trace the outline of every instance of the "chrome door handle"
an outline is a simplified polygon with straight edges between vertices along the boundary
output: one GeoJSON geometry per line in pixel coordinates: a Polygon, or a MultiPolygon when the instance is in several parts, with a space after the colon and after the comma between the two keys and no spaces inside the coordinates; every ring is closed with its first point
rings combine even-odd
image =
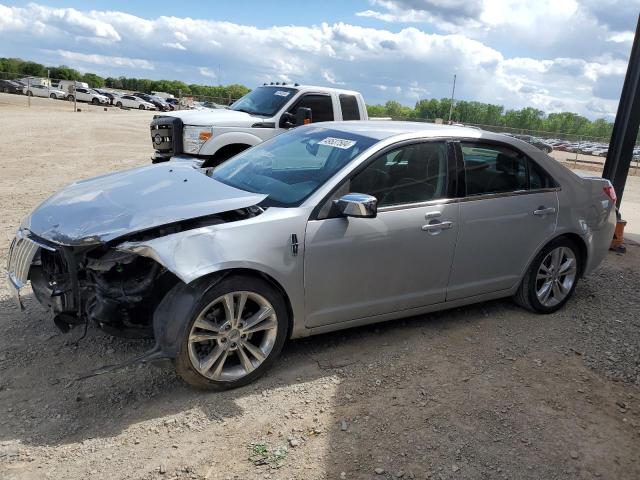
{"type": "Polygon", "coordinates": [[[556,212],[556,208],[554,207],[550,207],[546,208],[544,207],[539,207],[539,209],[535,210],[534,209],[533,215],[540,216],[557,213],[556,212]]]}
{"type": "Polygon", "coordinates": [[[449,221],[443,221],[445,222],[433,223],[428,224],[422,226],[422,230],[425,231],[429,232],[442,230],[451,229],[453,225],[453,222],[449,221]]]}

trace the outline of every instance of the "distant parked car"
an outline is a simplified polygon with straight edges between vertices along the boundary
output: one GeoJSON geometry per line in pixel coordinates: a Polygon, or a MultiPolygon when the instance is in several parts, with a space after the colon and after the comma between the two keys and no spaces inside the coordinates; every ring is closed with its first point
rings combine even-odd
{"type": "Polygon", "coordinates": [[[118,98],[121,96],[113,92],[111,92],[104,90],[98,89],[94,89],[95,91],[104,96],[109,100],[109,104],[114,105],[118,98]]]}
{"type": "Polygon", "coordinates": [[[24,94],[24,86],[14,81],[10,80],[0,80],[0,91],[5,93],[20,94],[24,94]]]}
{"type": "Polygon", "coordinates": [[[172,110],[171,106],[163,99],[159,97],[139,92],[135,92],[133,95],[146,101],[152,104],[160,111],[167,111],[172,110]]]}
{"type": "Polygon", "coordinates": [[[154,110],[156,109],[155,105],[142,99],[132,95],[123,95],[116,100],[116,106],[121,107],[136,108],[142,110],[154,110]]]}
{"type": "Polygon", "coordinates": [[[510,136],[524,141],[549,154],[553,149],[553,147],[541,139],[540,138],[528,135],[513,134],[510,136]]]}
{"type": "MultiPolygon", "coordinates": [[[[110,104],[110,99],[92,89],[80,87],[75,89],[75,96],[77,101],[93,103],[92,104],[96,105],[105,104],[110,104]]],[[[73,94],[69,94],[65,97],[70,101],[74,100],[73,94]]]]}
{"type": "Polygon", "coordinates": [[[44,98],[48,97],[54,99],[64,99],[66,95],[64,91],[55,88],[42,85],[30,85],[26,91],[26,95],[29,96],[44,97],[44,98]]]}

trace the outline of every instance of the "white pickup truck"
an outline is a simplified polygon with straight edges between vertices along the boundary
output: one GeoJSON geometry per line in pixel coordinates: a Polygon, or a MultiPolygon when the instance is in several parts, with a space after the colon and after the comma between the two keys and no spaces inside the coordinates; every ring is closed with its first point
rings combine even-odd
{"type": "Polygon", "coordinates": [[[305,123],[341,120],[368,120],[366,106],[362,96],[359,92],[330,88],[277,83],[264,85],[253,90],[227,108],[205,111],[183,110],[156,115],[150,125],[152,143],[155,152],[151,160],[155,163],[176,159],[202,159],[204,167],[214,166],[244,150],[275,136],[291,128],[305,123]]]}

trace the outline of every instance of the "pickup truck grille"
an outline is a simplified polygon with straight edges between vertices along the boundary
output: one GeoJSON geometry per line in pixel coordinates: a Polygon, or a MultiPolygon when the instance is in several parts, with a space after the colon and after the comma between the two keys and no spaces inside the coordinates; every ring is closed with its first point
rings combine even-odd
{"type": "Polygon", "coordinates": [[[150,130],[152,145],[155,151],[153,162],[156,163],[169,160],[171,156],[179,154],[183,152],[182,140],[183,124],[179,118],[167,116],[155,116],[150,125],[150,130]]]}

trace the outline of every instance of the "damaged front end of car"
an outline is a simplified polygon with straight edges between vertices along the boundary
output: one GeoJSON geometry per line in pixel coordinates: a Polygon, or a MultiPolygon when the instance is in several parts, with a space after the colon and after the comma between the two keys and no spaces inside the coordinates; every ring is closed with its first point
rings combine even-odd
{"type": "MultiPolygon", "coordinates": [[[[256,205],[264,197],[237,190],[216,182],[191,166],[177,165],[122,173],[71,185],[44,202],[24,220],[9,249],[7,275],[9,288],[24,309],[19,292],[29,281],[37,301],[52,312],[55,325],[65,333],[78,326],[93,324],[111,335],[132,338],[154,338],[154,314],[161,303],[174,286],[186,283],[165,260],[142,254],[126,246],[170,237],[177,247],[180,243],[180,233],[252,218],[265,211],[256,205]]],[[[170,356],[157,345],[153,350],[135,360],[142,361],[170,356]]]]}

